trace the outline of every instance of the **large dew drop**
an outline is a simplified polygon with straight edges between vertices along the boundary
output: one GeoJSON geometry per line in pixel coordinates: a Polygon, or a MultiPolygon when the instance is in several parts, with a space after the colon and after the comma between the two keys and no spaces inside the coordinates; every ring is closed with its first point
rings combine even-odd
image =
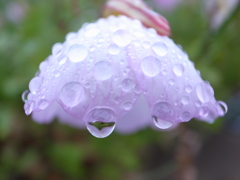
{"type": "Polygon", "coordinates": [[[40,108],[42,110],[47,108],[49,104],[49,102],[45,99],[41,99],[38,103],[39,110],[40,108]]]}
{"type": "Polygon", "coordinates": [[[74,44],[76,45],[72,45],[69,49],[68,54],[68,58],[69,56],[70,61],[74,62],[78,62],[82,61],[87,57],[88,53],[88,51],[86,47],[80,44],[74,44]]]}
{"type": "Polygon", "coordinates": [[[171,121],[173,120],[174,114],[172,107],[168,102],[159,102],[155,104],[152,111],[153,116],[153,121],[156,126],[161,129],[165,129],[169,128],[173,125],[171,121]]]}
{"type": "Polygon", "coordinates": [[[197,85],[196,89],[196,93],[200,101],[204,103],[209,101],[213,98],[214,92],[212,88],[209,84],[209,83],[204,82],[202,83],[197,85]]]}
{"type": "Polygon", "coordinates": [[[178,76],[182,76],[182,75],[184,72],[184,66],[182,64],[178,64],[174,66],[173,67],[173,72],[178,76]]]}
{"type": "Polygon", "coordinates": [[[99,108],[96,108],[89,112],[87,116],[86,126],[90,133],[94,136],[100,138],[104,138],[110,135],[114,129],[115,128],[116,120],[116,116],[114,111],[109,108],[103,107],[99,108]]]}
{"type": "Polygon", "coordinates": [[[168,50],[168,48],[166,44],[162,42],[157,42],[152,45],[152,49],[157,55],[161,56],[165,56],[167,54],[168,50]]]}
{"type": "Polygon", "coordinates": [[[123,91],[130,91],[132,88],[133,90],[133,88],[135,85],[131,79],[127,78],[125,79],[121,82],[121,86],[123,91]]]}
{"type": "Polygon", "coordinates": [[[80,83],[76,82],[70,82],[66,84],[62,87],[60,94],[60,99],[63,103],[65,105],[69,107],[73,107],[80,103],[84,96],[84,89],[81,85],[80,83]]]}
{"type": "Polygon", "coordinates": [[[100,62],[96,63],[93,69],[93,73],[95,78],[99,80],[106,80],[110,78],[112,76],[113,72],[112,66],[111,63],[110,63],[107,61],[98,61],[100,62]]]}
{"type": "Polygon", "coordinates": [[[42,78],[40,77],[36,77],[34,78],[30,81],[29,86],[30,91],[34,94],[36,94],[36,93],[40,87],[42,82],[42,78]]]}
{"type": "Polygon", "coordinates": [[[161,64],[159,60],[153,56],[147,56],[149,57],[145,57],[141,62],[141,68],[144,73],[145,74],[150,77],[153,77],[159,74],[161,69],[161,64]]]}
{"type": "Polygon", "coordinates": [[[127,30],[119,29],[121,30],[118,30],[114,33],[112,38],[113,42],[119,46],[123,46],[122,47],[129,45],[132,40],[132,38],[129,32],[125,31],[127,30]]]}

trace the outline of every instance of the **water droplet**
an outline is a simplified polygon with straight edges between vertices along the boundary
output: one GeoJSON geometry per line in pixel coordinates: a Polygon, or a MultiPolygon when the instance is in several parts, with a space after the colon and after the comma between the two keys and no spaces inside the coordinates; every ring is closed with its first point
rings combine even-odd
{"type": "Polygon", "coordinates": [[[30,81],[29,86],[30,91],[34,94],[36,94],[36,93],[40,87],[42,82],[42,78],[40,77],[36,77],[34,78],[30,81]]]}
{"type": "Polygon", "coordinates": [[[146,41],[143,42],[143,46],[145,49],[149,49],[151,45],[150,42],[146,41]]]}
{"type": "Polygon", "coordinates": [[[60,55],[61,51],[62,53],[63,45],[61,43],[57,43],[53,45],[52,50],[52,54],[57,56],[60,55]]]}
{"type": "Polygon", "coordinates": [[[108,49],[108,53],[112,55],[116,55],[120,52],[120,48],[115,44],[110,44],[112,45],[109,45],[108,49]]]}
{"type": "Polygon", "coordinates": [[[41,99],[38,103],[39,110],[40,108],[42,110],[47,108],[49,104],[49,102],[45,99],[41,99]]]}
{"type": "Polygon", "coordinates": [[[93,73],[95,78],[99,80],[106,80],[110,78],[112,76],[113,72],[112,66],[111,63],[110,63],[107,61],[99,61],[99,62],[95,64],[94,69],[93,68],[94,73],[93,73]]]}
{"type": "Polygon", "coordinates": [[[142,92],[141,87],[137,84],[134,89],[134,90],[136,94],[140,94],[142,92]]]}
{"type": "Polygon", "coordinates": [[[99,34],[100,30],[99,27],[98,27],[94,24],[90,24],[86,26],[84,35],[87,37],[94,37],[99,34]]]}
{"type": "Polygon", "coordinates": [[[161,69],[161,64],[159,60],[153,56],[147,56],[149,57],[145,57],[141,62],[141,68],[144,73],[145,74],[150,77],[153,77],[159,74],[161,69]]]}
{"type": "Polygon", "coordinates": [[[185,90],[187,93],[191,93],[192,91],[192,86],[188,85],[186,87],[185,85],[185,90]]]}
{"type": "Polygon", "coordinates": [[[63,103],[64,104],[69,107],[73,107],[80,103],[84,95],[84,89],[81,85],[80,83],[76,82],[70,82],[66,84],[62,87],[60,94],[60,99],[63,103]]]}
{"type": "Polygon", "coordinates": [[[130,110],[132,108],[133,104],[130,102],[126,102],[125,104],[124,102],[123,108],[126,110],[130,110]]]}
{"type": "Polygon", "coordinates": [[[185,122],[189,121],[192,117],[191,116],[190,112],[186,111],[182,113],[181,118],[182,121],[185,122]]]}
{"type": "Polygon", "coordinates": [[[109,108],[102,107],[104,108],[96,108],[89,112],[87,116],[86,126],[90,133],[94,136],[100,138],[104,138],[110,135],[114,129],[115,128],[116,120],[116,116],[114,111],[109,108]]]}
{"type": "Polygon", "coordinates": [[[132,80],[128,78],[124,79],[121,83],[121,86],[124,91],[130,91],[134,86],[134,84],[132,80]]]}
{"type": "Polygon", "coordinates": [[[60,76],[60,72],[59,71],[55,71],[54,74],[55,77],[59,77],[60,76]]]}
{"type": "Polygon", "coordinates": [[[152,111],[153,115],[154,124],[158,127],[162,129],[166,129],[171,127],[172,126],[172,122],[174,114],[172,107],[168,102],[159,102],[155,104],[152,111]]]}
{"type": "Polygon", "coordinates": [[[114,33],[112,38],[113,42],[119,46],[125,46],[129,44],[130,44],[130,43],[132,39],[131,35],[128,31],[121,29],[119,30],[118,30],[114,33]]]}
{"type": "Polygon", "coordinates": [[[228,107],[225,102],[221,101],[217,101],[217,105],[219,105],[217,107],[218,113],[221,117],[222,116],[226,114],[228,110],[228,107]]]}
{"type": "Polygon", "coordinates": [[[162,42],[157,42],[152,45],[152,49],[157,55],[161,56],[165,56],[167,54],[168,50],[168,48],[166,44],[162,42]]]}
{"type": "Polygon", "coordinates": [[[59,65],[61,65],[65,64],[67,60],[67,56],[65,55],[61,55],[63,56],[58,57],[58,61],[59,65]]]}
{"type": "Polygon", "coordinates": [[[214,93],[214,92],[212,88],[209,83],[204,82],[202,83],[197,85],[196,90],[197,95],[200,101],[204,103],[210,101],[211,98],[212,100],[214,93]]]}
{"type": "Polygon", "coordinates": [[[182,76],[182,75],[184,72],[184,66],[182,64],[178,64],[174,66],[173,67],[173,72],[178,76],[182,76]]]}
{"type": "Polygon", "coordinates": [[[78,62],[82,61],[87,57],[88,53],[88,51],[86,47],[80,44],[74,44],[76,45],[72,45],[69,49],[68,54],[68,58],[69,56],[70,61],[74,62],[78,62]]]}
{"type": "Polygon", "coordinates": [[[96,47],[94,46],[90,46],[89,51],[90,49],[90,53],[91,52],[95,51],[96,47]]]}
{"type": "Polygon", "coordinates": [[[208,116],[209,112],[209,109],[206,107],[201,107],[199,111],[199,115],[202,117],[204,117],[208,116]]]}
{"type": "Polygon", "coordinates": [[[153,121],[156,126],[161,129],[167,129],[171,127],[172,127],[173,124],[171,122],[163,120],[160,119],[155,116],[151,117],[153,118],[153,121]]]}
{"type": "Polygon", "coordinates": [[[170,85],[174,85],[175,83],[176,82],[172,79],[170,79],[169,82],[170,85]]]}
{"type": "Polygon", "coordinates": [[[24,105],[25,114],[28,115],[30,115],[32,113],[35,103],[34,101],[27,101],[24,105]]]}
{"type": "Polygon", "coordinates": [[[28,101],[28,96],[30,92],[29,90],[25,90],[22,94],[22,101],[24,102],[28,101]]]}
{"type": "Polygon", "coordinates": [[[183,105],[187,105],[188,104],[190,100],[189,97],[185,96],[184,95],[181,99],[181,101],[183,105]]]}
{"type": "Polygon", "coordinates": [[[115,100],[117,103],[120,101],[120,97],[116,97],[115,100]]]}
{"type": "Polygon", "coordinates": [[[135,46],[138,47],[142,44],[141,43],[139,40],[135,40],[134,43],[135,46]]]}

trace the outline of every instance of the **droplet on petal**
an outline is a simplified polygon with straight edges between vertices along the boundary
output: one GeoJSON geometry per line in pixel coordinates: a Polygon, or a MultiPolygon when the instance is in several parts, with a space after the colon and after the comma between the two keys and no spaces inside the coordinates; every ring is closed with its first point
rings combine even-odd
{"type": "Polygon", "coordinates": [[[116,55],[120,52],[120,48],[115,44],[110,44],[112,45],[109,45],[108,49],[108,53],[112,55],[116,55]]]}
{"type": "Polygon", "coordinates": [[[201,107],[199,111],[199,113],[200,117],[204,117],[208,116],[209,112],[209,109],[206,107],[201,107]]]}
{"type": "Polygon", "coordinates": [[[66,84],[62,87],[60,94],[60,99],[63,103],[65,105],[69,107],[73,107],[80,103],[84,96],[84,89],[81,85],[80,83],[76,82],[70,82],[66,84]]]}
{"type": "Polygon", "coordinates": [[[192,86],[188,85],[186,87],[185,85],[185,90],[187,93],[191,93],[192,91],[192,86]]]}
{"type": "Polygon", "coordinates": [[[84,60],[87,56],[88,55],[88,51],[86,47],[84,45],[78,44],[74,44],[76,45],[72,45],[69,49],[68,54],[68,58],[69,56],[70,61],[75,62],[80,62],[84,60]]]}
{"type": "Polygon", "coordinates": [[[36,93],[40,87],[42,82],[42,78],[40,77],[36,77],[34,78],[30,81],[29,86],[30,91],[34,94],[36,94],[36,93]]]}
{"type": "Polygon", "coordinates": [[[125,46],[129,44],[130,44],[130,43],[132,40],[132,38],[129,32],[125,30],[121,29],[119,30],[118,30],[114,33],[112,38],[113,42],[119,46],[125,46]]]}
{"type": "Polygon", "coordinates": [[[190,100],[189,97],[185,96],[184,95],[181,99],[182,104],[187,105],[188,104],[190,100]]]}
{"type": "Polygon", "coordinates": [[[157,42],[152,45],[152,49],[157,55],[161,56],[165,56],[167,54],[168,50],[168,48],[166,44],[162,42],[157,42]]]}
{"type": "Polygon", "coordinates": [[[132,80],[128,78],[127,78],[123,80],[121,84],[121,86],[124,91],[130,91],[134,86],[134,84],[132,80]]]}
{"type": "Polygon", "coordinates": [[[109,79],[112,75],[113,73],[113,69],[111,63],[110,63],[107,61],[99,61],[99,62],[95,64],[93,71],[94,77],[99,80],[105,80],[109,79]]]}
{"type": "Polygon", "coordinates": [[[47,108],[49,104],[49,102],[45,99],[41,99],[38,103],[39,110],[40,108],[42,110],[47,108]]]}
{"type": "Polygon", "coordinates": [[[133,104],[130,102],[126,102],[123,106],[124,109],[126,110],[130,110],[132,108],[133,104]]]}
{"type": "Polygon", "coordinates": [[[186,111],[182,113],[181,118],[182,121],[185,122],[189,121],[192,117],[191,118],[191,113],[187,111],[186,111]]]}
{"type": "Polygon", "coordinates": [[[159,119],[159,118],[155,116],[151,117],[153,118],[153,121],[156,126],[161,129],[167,129],[171,127],[172,127],[173,123],[172,125],[172,122],[167,121],[159,119]]]}
{"type": "Polygon", "coordinates": [[[153,77],[159,74],[161,70],[161,64],[159,60],[160,59],[158,59],[153,56],[149,56],[144,58],[143,58],[141,62],[141,68],[144,73],[145,74],[150,77],[153,77]]]}
{"type": "Polygon", "coordinates": [[[182,64],[178,64],[174,66],[173,67],[173,72],[178,76],[182,76],[184,72],[184,66],[182,64]]]}
{"type": "Polygon", "coordinates": [[[102,108],[96,108],[90,111],[87,116],[86,126],[89,132],[94,136],[99,138],[103,138],[108,136],[111,134],[115,127],[116,121],[116,117],[115,113],[112,109],[104,107],[100,107],[102,108]]]}

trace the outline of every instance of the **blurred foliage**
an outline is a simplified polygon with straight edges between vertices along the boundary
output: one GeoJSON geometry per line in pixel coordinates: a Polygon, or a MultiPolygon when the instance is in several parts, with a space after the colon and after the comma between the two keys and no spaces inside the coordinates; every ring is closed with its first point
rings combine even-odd
{"type": "MultiPolygon", "coordinates": [[[[97,139],[84,130],[74,129],[58,123],[57,121],[49,125],[39,125],[32,121],[30,117],[25,116],[21,99],[22,92],[27,89],[29,80],[33,77],[39,65],[51,52],[51,48],[54,43],[63,41],[66,34],[71,31],[76,31],[86,22],[92,22],[99,19],[104,0],[17,0],[0,0],[0,7],[0,179],[96,179],[100,180],[113,179],[141,179],[145,173],[174,160],[176,144],[178,138],[179,130],[175,130],[171,132],[162,132],[146,129],[131,135],[123,135],[114,133],[105,139],[97,139]],[[16,3],[23,9],[24,15],[13,20],[7,16],[11,3],[16,3]]],[[[195,62],[195,67],[201,71],[203,79],[208,79],[215,90],[215,98],[225,100],[239,90],[240,80],[239,62],[240,53],[239,49],[240,45],[239,31],[240,27],[240,13],[235,13],[231,20],[218,35],[213,35],[208,26],[208,18],[204,11],[200,0],[195,3],[181,4],[175,11],[162,13],[170,22],[172,33],[172,37],[176,43],[181,44],[184,50],[188,53],[191,60],[195,62]]],[[[223,120],[217,120],[216,123],[210,125],[203,122],[193,121],[182,125],[191,128],[203,139],[214,133],[221,131],[224,127],[223,120]]]]}

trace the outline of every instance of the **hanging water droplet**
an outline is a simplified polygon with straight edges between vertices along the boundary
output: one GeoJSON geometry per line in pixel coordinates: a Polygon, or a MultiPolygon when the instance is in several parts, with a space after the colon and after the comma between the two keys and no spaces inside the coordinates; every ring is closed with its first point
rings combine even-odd
{"type": "Polygon", "coordinates": [[[181,101],[183,105],[187,105],[188,104],[190,100],[189,97],[185,96],[184,95],[181,99],[181,101]]]}
{"type": "Polygon", "coordinates": [[[152,111],[154,123],[156,126],[162,129],[166,129],[171,127],[172,126],[172,122],[171,121],[173,120],[174,114],[172,107],[168,102],[159,102],[155,104],[152,111]]]}
{"type": "Polygon", "coordinates": [[[39,109],[43,110],[47,108],[49,104],[49,102],[45,99],[41,99],[38,103],[38,105],[39,109]]]}
{"type": "Polygon", "coordinates": [[[182,64],[178,64],[174,66],[173,67],[173,72],[178,76],[182,76],[182,75],[184,72],[184,66],[182,64]]]}
{"type": "Polygon", "coordinates": [[[34,94],[36,94],[36,93],[40,87],[42,82],[42,78],[40,77],[36,77],[34,78],[30,81],[29,86],[30,91],[34,94]]]}
{"type": "Polygon", "coordinates": [[[128,78],[124,79],[121,83],[121,86],[124,91],[130,91],[134,86],[134,84],[132,80],[128,78]]]}
{"type": "Polygon", "coordinates": [[[120,52],[120,48],[115,44],[110,44],[112,45],[109,45],[108,49],[108,53],[112,55],[116,55],[120,52]]]}
{"type": "Polygon", "coordinates": [[[28,101],[28,96],[30,92],[29,90],[25,90],[22,94],[22,101],[24,102],[28,101]]]}
{"type": "Polygon", "coordinates": [[[209,84],[209,83],[204,82],[202,83],[197,85],[196,89],[196,93],[200,101],[204,103],[209,101],[213,98],[214,92],[212,88],[209,84]]]}
{"type": "Polygon", "coordinates": [[[111,63],[110,63],[107,61],[100,61],[96,63],[93,69],[93,73],[95,78],[99,80],[106,80],[110,78],[112,76],[113,72],[112,66],[111,63]]]}
{"type": "Polygon", "coordinates": [[[165,56],[167,54],[168,50],[168,48],[166,44],[162,42],[157,42],[152,45],[152,49],[157,55],[161,56],[165,56]]]}
{"type": "Polygon", "coordinates": [[[185,90],[187,93],[191,93],[192,91],[192,86],[188,85],[186,87],[185,85],[185,90]]]}
{"type": "Polygon", "coordinates": [[[217,106],[218,114],[221,116],[225,115],[227,113],[228,109],[228,107],[225,102],[221,101],[217,101],[217,106]]]}
{"type": "Polygon", "coordinates": [[[159,74],[161,69],[161,64],[159,60],[160,59],[158,59],[153,56],[149,56],[144,58],[143,58],[141,62],[141,68],[144,73],[145,74],[150,77],[153,77],[159,74]]]}
{"type": "Polygon", "coordinates": [[[79,44],[74,44],[76,45],[72,45],[69,49],[68,52],[68,56],[70,60],[70,61],[74,62],[78,62],[82,61],[87,57],[88,53],[88,52],[87,48],[83,45],[79,44]]]}
{"type": "Polygon", "coordinates": [[[28,115],[30,115],[32,113],[35,103],[34,101],[27,101],[24,105],[25,114],[28,115]]]}
{"type": "Polygon", "coordinates": [[[63,56],[58,57],[57,62],[58,60],[59,65],[61,65],[65,64],[67,60],[67,56],[65,55],[61,55],[63,56]]]}
{"type": "Polygon", "coordinates": [[[192,117],[191,116],[190,112],[186,111],[182,113],[181,118],[182,121],[185,122],[189,121],[192,117]]]}
{"type": "Polygon", "coordinates": [[[125,104],[124,102],[123,108],[126,110],[130,110],[132,108],[133,104],[130,102],[126,102],[125,104]]]}
{"type": "Polygon", "coordinates": [[[76,82],[70,82],[66,84],[62,87],[60,94],[60,99],[63,103],[65,105],[69,107],[73,107],[80,103],[84,96],[84,89],[81,85],[80,83],[76,82]]]}
{"type": "Polygon", "coordinates": [[[106,137],[111,134],[115,127],[116,121],[116,116],[114,111],[109,108],[101,107],[103,108],[96,108],[90,111],[87,116],[86,126],[89,132],[94,136],[99,138],[103,138],[106,137]]]}
{"type": "Polygon", "coordinates": [[[199,113],[200,117],[204,117],[208,116],[209,112],[209,109],[206,107],[201,107],[199,111],[199,113]]]}
{"type": "Polygon", "coordinates": [[[155,116],[152,116],[154,124],[159,128],[162,129],[167,129],[171,127],[172,127],[173,124],[171,122],[163,120],[160,119],[155,116]]]}
{"type": "Polygon", "coordinates": [[[121,29],[119,30],[118,30],[114,33],[112,38],[113,42],[119,46],[127,46],[129,43],[130,45],[130,43],[132,39],[131,35],[128,31],[121,29]]]}

